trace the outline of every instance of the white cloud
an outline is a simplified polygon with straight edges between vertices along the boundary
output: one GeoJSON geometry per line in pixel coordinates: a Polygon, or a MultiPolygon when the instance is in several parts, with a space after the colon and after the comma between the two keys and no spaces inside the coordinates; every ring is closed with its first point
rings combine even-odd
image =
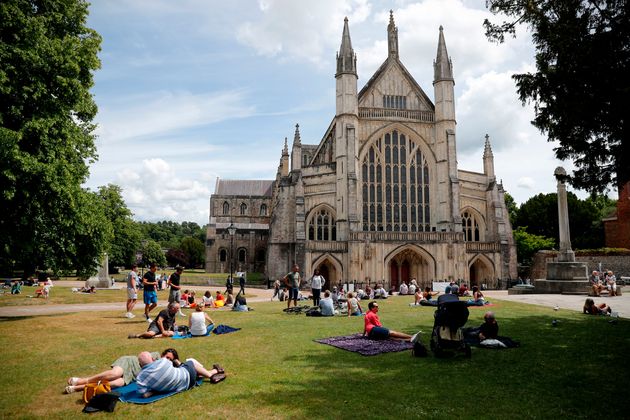
{"type": "Polygon", "coordinates": [[[530,177],[525,176],[518,179],[517,186],[517,187],[531,190],[533,189],[535,185],[535,181],[530,177]]]}

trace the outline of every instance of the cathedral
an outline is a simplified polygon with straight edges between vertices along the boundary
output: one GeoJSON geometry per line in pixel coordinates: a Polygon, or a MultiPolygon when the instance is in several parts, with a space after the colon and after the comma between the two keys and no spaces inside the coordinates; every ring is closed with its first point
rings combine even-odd
{"type": "Polygon", "coordinates": [[[502,185],[497,182],[489,136],[485,137],[482,173],[459,169],[457,165],[456,126],[453,67],[447,51],[443,28],[439,28],[436,57],[434,61],[433,102],[416,81],[399,58],[398,31],[391,13],[387,30],[389,55],[359,92],[357,85],[357,57],[354,53],[347,17],[344,22],[341,44],[336,59],[336,113],[318,144],[303,144],[297,125],[290,151],[286,138],[275,180],[263,181],[218,179],[210,203],[210,221],[207,238],[206,271],[214,272],[249,271],[261,271],[271,280],[283,277],[296,262],[307,279],[318,268],[326,279],[326,288],[346,282],[369,284],[383,283],[386,289],[414,279],[422,286],[438,281],[462,280],[472,285],[498,286],[498,279],[516,278],[516,252],[502,185]]]}

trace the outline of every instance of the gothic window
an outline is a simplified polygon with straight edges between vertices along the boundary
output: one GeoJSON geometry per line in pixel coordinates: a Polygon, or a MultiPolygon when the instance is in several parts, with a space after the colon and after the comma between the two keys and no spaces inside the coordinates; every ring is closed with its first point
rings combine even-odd
{"type": "Polygon", "coordinates": [[[307,166],[308,165],[309,157],[308,155],[303,155],[303,160],[302,164],[303,166],[307,166]]]}
{"type": "Polygon", "coordinates": [[[402,109],[406,109],[406,97],[398,95],[383,95],[383,108],[402,109]]]}
{"type": "Polygon", "coordinates": [[[267,206],[264,204],[262,204],[260,208],[260,216],[266,216],[267,214],[267,206]]]}
{"type": "Polygon", "coordinates": [[[247,211],[247,205],[244,203],[243,202],[240,206],[240,215],[246,215],[247,211]]]}
{"type": "Polygon", "coordinates": [[[237,255],[239,264],[240,263],[245,263],[246,261],[246,253],[247,255],[246,249],[242,248],[241,247],[238,251],[238,255],[237,255]]]}
{"type": "Polygon", "coordinates": [[[397,130],[393,130],[371,144],[362,162],[361,172],[363,216],[362,225],[364,230],[384,231],[430,231],[430,199],[429,187],[430,183],[428,163],[417,142],[397,130]]]}
{"type": "MultiPolygon", "coordinates": [[[[310,219],[308,227],[308,240],[329,241],[336,241],[336,225],[334,216],[328,209],[320,209],[313,213],[310,219]]],[[[364,211],[368,211],[365,207],[364,211]]]]}
{"type": "Polygon", "coordinates": [[[477,221],[472,213],[465,210],[462,214],[462,225],[465,236],[465,241],[480,241],[480,236],[479,225],[477,221]]]}
{"type": "Polygon", "coordinates": [[[230,207],[228,202],[224,202],[223,205],[223,215],[228,215],[230,210],[230,207]]]}
{"type": "Polygon", "coordinates": [[[226,262],[227,260],[227,250],[223,249],[222,248],[219,252],[219,258],[220,262],[226,262]]]}

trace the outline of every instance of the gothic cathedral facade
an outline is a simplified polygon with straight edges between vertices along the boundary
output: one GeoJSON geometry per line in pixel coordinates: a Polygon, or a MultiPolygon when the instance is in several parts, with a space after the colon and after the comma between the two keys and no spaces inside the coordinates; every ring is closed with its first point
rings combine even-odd
{"type": "Polygon", "coordinates": [[[361,90],[357,89],[357,59],[352,46],[347,18],[344,24],[336,71],[336,112],[319,145],[302,144],[297,125],[290,156],[286,139],[275,181],[261,181],[260,189],[238,198],[235,185],[246,185],[254,181],[218,181],[211,203],[207,253],[207,271],[218,271],[220,260],[228,261],[226,228],[240,210],[239,201],[252,200],[269,209],[269,214],[255,213],[241,223],[259,227],[267,221],[268,230],[249,229],[246,234],[266,239],[261,243],[254,241],[244,268],[253,268],[264,255],[264,273],[271,279],[282,278],[296,262],[305,276],[310,277],[315,269],[320,269],[327,281],[326,287],[349,281],[397,287],[415,277],[420,285],[430,285],[432,281],[462,280],[468,283],[496,287],[499,279],[516,278],[516,252],[502,185],[496,180],[490,143],[486,135],[482,174],[457,168],[456,147],[456,126],[452,62],[448,56],[443,31],[440,26],[434,70],[434,102],[429,98],[400,61],[397,29],[391,14],[388,29],[388,57],[361,90]],[[224,188],[229,183],[235,191],[224,188]]]}

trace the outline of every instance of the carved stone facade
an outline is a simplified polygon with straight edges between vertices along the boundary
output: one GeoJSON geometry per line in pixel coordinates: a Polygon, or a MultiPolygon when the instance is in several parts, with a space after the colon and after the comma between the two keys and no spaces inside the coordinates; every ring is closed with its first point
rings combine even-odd
{"type": "Polygon", "coordinates": [[[268,278],[281,278],[296,262],[308,278],[317,267],[328,281],[326,287],[348,281],[379,283],[394,287],[413,278],[423,285],[436,280],[462,279],[472,284],[497,285],[497,278],[516,278],[516,253],[502,186],[495,178],[492,150],[486,135],[483,159],[484,173],[477,173],[458,169],[456,153],[456,127],[452,63],[447,53],[443,30],[439,31],[437,56],[434,62],[434,104],[399,60],[397,28],[391,15],[388,30],[388,57],[363,88],[357,92],[356,56],[352,48],[347,18],[344,23],[341,47],[337,55],[336,92],[336,113],[318,145],[303,145],[297,125],[290,155],[286,139],[272,191],[266,270],[268,278]]]}

